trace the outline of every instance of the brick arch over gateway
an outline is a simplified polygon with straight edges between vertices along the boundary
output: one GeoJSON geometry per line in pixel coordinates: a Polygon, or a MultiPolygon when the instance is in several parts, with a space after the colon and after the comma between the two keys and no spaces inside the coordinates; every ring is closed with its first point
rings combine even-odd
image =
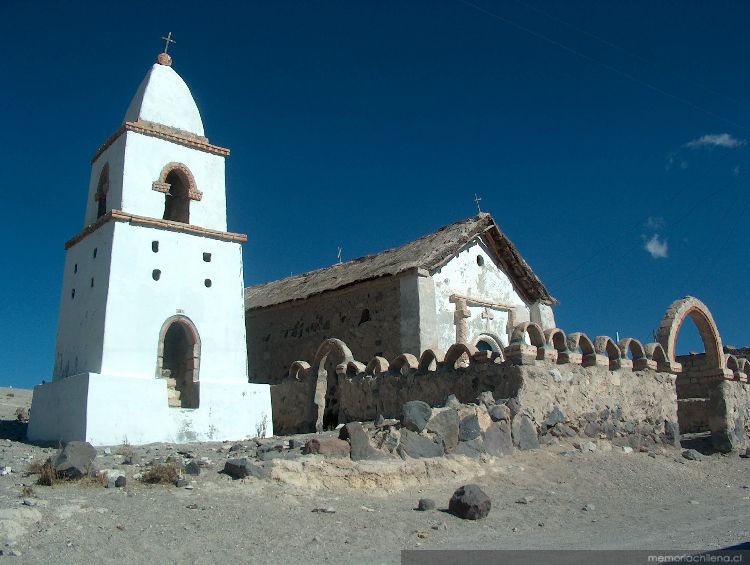
{"type": "Polygon", "coordinates": [[[695,324],[698,329],[704,345],[708,367],[722,369],[726,367],[720,334],[709,310],[703,302],[691,296],[672,302],[660,324],[657,335],[657,340],[664,350],[669,360],[674,362],[676,355],[676,341],[683,323],[688,316],[695,324]]]}
{"type": "Polygon", "coordinates": [[[325,340],[319,347],[315,355],[313,363],[310,369],[316,379],[314,394],[312,400],[310,419],[314,426],[316,432],[321,432],[325,423],[338,422],[337,375],[329,375],[326,366],[329,355],[335,355],[336,359],[340,359],[340,364],[347,365],[354,360],[352,353],[346,344],[339,339],[331,338],[325,340]]]}

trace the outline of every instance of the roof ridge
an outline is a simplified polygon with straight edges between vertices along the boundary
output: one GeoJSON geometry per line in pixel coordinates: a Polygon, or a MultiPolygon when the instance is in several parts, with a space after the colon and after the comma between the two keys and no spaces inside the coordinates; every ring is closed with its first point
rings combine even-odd
{"type": "Polygon", "coordinates": [[[292,275],[284,278],[248,286],[246,289],[254,288],[259,288],[268,284],[279,283],[297,278],[305,277],[319,272],[354,264],[359,263],[372,258],[396,251],[406,246],[415,244],[427,238],[432,237],[439,233],[443,232],[458,225],[468,223],[473,220],[477,221],[486,217],[492,217],[489,213],[483,212],[475,216],[445,225],[432,232],[426,234],[415,239],[393,247],[377,252],[361,256],[342,263],[335,263],[335,264],[292,275]]]}

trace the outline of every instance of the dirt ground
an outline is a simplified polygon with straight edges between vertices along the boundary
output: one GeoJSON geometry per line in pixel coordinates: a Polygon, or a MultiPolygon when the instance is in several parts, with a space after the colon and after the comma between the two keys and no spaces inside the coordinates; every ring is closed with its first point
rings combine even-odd
{"type": "MultiPolygon", "coordinates": [[[[234,561],[256,563],[399,563],[401,549],[714,549],[748,541],[750,518],[750,459],[715,454],[698,461],[685,460],[677,449],[664,449],[659,454],[627,453],[600,440],[594,453],[582,453],[566,442],[500,459],[473,460],[453,456],[436,460],[365,462],[322,460],[319,455],[273,461],[273,479],[233,479],[219,472],[228,458],[249,455],[258,447],[252,439],[245,442],[178,445],[157,444],[132,448],[134,466],[123,464],[128,446],[100,447],[96,462],[98,469],[117,469],[128,477],[125,488],[105,488],[93,481],[36,486],[37,475],[24,473],[30,462],[42,460],[57,451],[7,439],[0,439],[0,471],[11,466],[11,472],[0,477],[0,540],[5,558],[27,563],[209,563],[234,561]],[[135,479],[148,461],[171,457],[203,462],[201,475],[189,478],[188,488],[165,485],[147,485],[135,479]],[[492,510],[485,520],[464,521],[444,511],[455,488],[470,482],[478,483],[492,499],[492,510]],[[422,512],[414,510],[419,498],[434,498],[438,509],[422,512]]],[[[0,430],[5,438],[13,436],[15,407],[29,404],[31,391],[0,389],[0,430]]]]}

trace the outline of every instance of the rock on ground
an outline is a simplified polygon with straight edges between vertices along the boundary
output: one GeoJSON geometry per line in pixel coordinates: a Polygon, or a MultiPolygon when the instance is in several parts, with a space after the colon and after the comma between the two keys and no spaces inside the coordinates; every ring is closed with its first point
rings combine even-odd
{"type": "Polygon", "coordinates": [[[478,485],[470,484],[458,488],[454,493],[449,502],[449,511],[453,514],[463,519],[476,520],[484,518],[489,514],[491,507],[491,502],[489,497],[478,485]]]}

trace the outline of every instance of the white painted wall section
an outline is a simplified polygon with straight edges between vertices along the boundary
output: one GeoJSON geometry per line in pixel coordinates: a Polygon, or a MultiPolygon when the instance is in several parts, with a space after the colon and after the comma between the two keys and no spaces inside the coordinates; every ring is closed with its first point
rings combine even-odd
{"type": "MultiPolygon", "coordinates": [[[[454,321],[455,305],[449,301],[452,294],[457,294],[488,302],[513,306],[520,310],[528,311],[528,307],[508,276],[503,270],[482,238],[478,236],[462,247],[456,256],[433,274],[437,315],[437,333],[438,347],[445,352],[456,340],[456,326],[454,321]]],[[[471,316],[467,319],[469,341],[472,343],[483,334],[491,335],[504,346],[508,346],[508,313],[502,310],[490,309],[488,317],[485,307],[468,304],[471,316]]]]}
{"type": "Polygon", "coordinates": [[[170,163],[181,163],[189,169],[195,179],[196,189],[203,193],[202,199],[190,201],[190,224],[221,231],[227,231],[226,207],[225,166],[224,157],[135,132],[129,131],[121,135],[116,142],[100,155],[92,167],[85,225],[91,224],[96,220],[97,204],[95,196],[101,170],[109,161],[110,179],[110,191],[107,198],[108,209],[118,209],[132,214],[156,218],[163,218],[166,194],[152,190],[153,183],[159,179],[163,169],[170,163]]]}
{"type": "Polygon", "coordinates": [[[169,408],[167,404],[167,388],[164,379],[148,380],[92,373],[82,373],[62,380],[35,387],[32,403],[28,437],[31,441],[56,443],[74,440],[88,441],[94,445],[141,444],[157,442],[187,443],[197,441],[221,441],[273,435],[269,385],[241,383],[208,383],[201,386],[201,409],[169,408]]]}

